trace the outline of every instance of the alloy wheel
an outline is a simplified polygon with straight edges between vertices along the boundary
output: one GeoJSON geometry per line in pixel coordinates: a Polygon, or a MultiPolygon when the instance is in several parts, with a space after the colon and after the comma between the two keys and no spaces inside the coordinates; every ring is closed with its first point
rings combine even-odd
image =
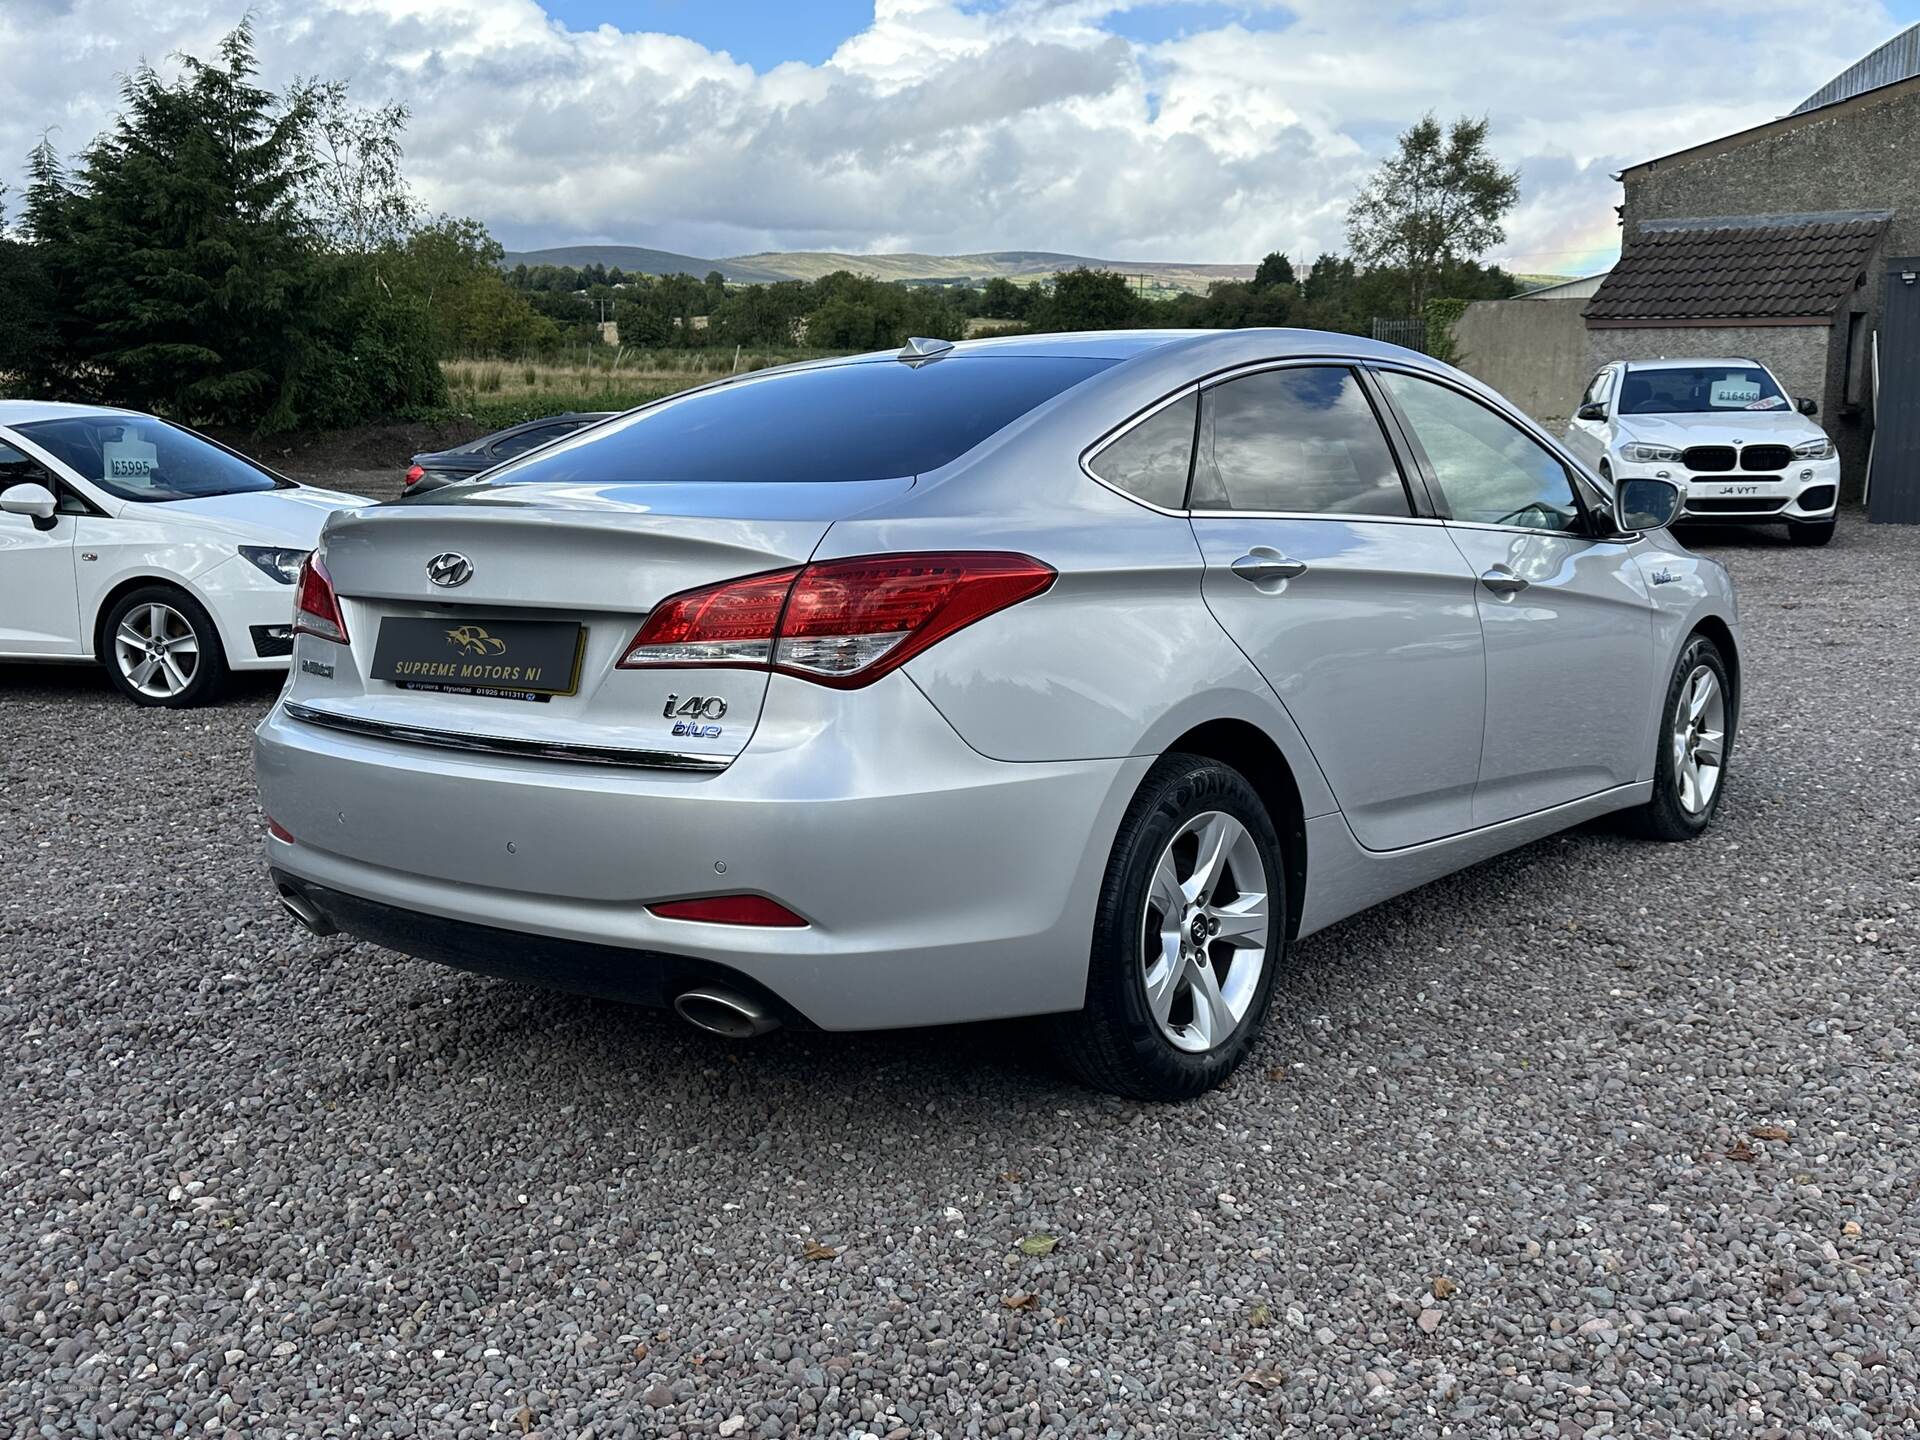
{"type": "Polygon", "coordinates": [[[1140,949],[1147,1004],[1162,1035],[1183,1052],[1205,1052],[1226,1041],[1254,1002],[1266,963],[1270,931],[1268,886],[1259,846],[1247,828],[1230,814],[1212,810],[1187,820],[1167,843],[1152,873],[1142,917],[1140,949]]]}
{"type": "Polygon", "coordinates": [[[116,660],[126,681],[141,694],[163,700],[178,696],[190,686],[200,665],[198,638],[186,617],[168,604],[155,601],[132,609],[122,620],[114,636],[116,660]]]}
{"type": "Polygon", "coordinates": [[[1674,776],[1680,805],[1689,815],[1701,815],[1711,806],[1724,770],[1726,727],[1725,693],[1714,671],[1704,664],[1695,667],[1681,688],[1673,716],[1671,738],[1674,776]]]}

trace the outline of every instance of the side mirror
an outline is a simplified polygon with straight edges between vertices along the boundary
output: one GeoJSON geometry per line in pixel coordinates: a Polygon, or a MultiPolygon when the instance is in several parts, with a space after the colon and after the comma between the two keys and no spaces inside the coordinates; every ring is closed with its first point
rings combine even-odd
{"type": "Polygon", "coordinates": [[[1817,401],[1810,397],[1800,397],[1795,402],[1795,406],[1799,413],[1809,417],[1817,415],[1819,409],[1817,401]]]}
{"type": "Polygon", "coordinates": [[[1602,422],[1607,418],[1606,411],[1606,406],[1604,402],[1591,402],[1581,405],[1576,412],[1576,418],[1583,421],[1602,422]]]}
{"type": "Polygon", "coordinates": [[[1671,524],[1681,507],[1683,497],[1680,487],[1672,481],[1650,478],[1631,478],[1619,482],[1615,495],[1614,507],[1616,524],[1621,532],[1636,532],[1661,529],[1671,524]]]}
{"type": "Polygon", "coordinates": [[[44,486],[36,483],[24,483],[12,486],[0,495],[0,512],[30,517],[37,530],[48,530],[54,527],[57,501],[53,493],[44,486]]]}

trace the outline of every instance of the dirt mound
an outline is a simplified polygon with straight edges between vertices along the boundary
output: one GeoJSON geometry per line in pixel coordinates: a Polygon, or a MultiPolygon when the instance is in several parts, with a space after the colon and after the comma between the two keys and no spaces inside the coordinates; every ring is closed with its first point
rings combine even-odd
{"type": "Polygon", "coordinates": [[[386,422],[336,431],[290,432],[257,438],[244,431],[213,429],[208,434],[273,468],[298,477],[318,481],[342,472],[392,471],[396,478],[406,469],[413,454],[449,448],[485,433],[475,422],[460,417],[441,422],[386,422]]]}

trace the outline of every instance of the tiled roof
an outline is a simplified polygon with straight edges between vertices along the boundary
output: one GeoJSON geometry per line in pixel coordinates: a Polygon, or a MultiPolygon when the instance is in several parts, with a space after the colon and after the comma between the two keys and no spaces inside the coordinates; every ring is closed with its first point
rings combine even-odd
{"type": "Polygon", "coordinates": [[[1833,313],[1865,267],[1887,222],[1886,214],[1738,217],[1649,223],[1623,247],[1621,258],[1584,309],[1589,322],[1655,323],[1660,321],[1825,319],[1833,313]]]}

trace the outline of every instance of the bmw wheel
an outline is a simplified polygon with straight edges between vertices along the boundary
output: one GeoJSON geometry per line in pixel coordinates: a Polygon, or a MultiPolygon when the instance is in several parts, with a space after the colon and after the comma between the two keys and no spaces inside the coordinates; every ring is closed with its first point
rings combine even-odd
{"type": "Polygon", "coordinates": [[[1242,775],[1217,761],[1190,755],[1168,755],[1151,770],[1121,825],[1097,909],[1085,1009],[1055,1022],[1057,1046],[1069,1069],[1091,1086],[1142,1100],[1191,1098],[1218,1085],[1243,1062],[1261,1028],[1285,947],[1287,905],[1280,842],[1263,803],[1242,775]]]}
{"type": "Polygon", "coordinates": [[[1663,706],[1653,793],[1646,804],[1628,815],[1630,827],[1648,838],[1670,841],[1690,840],[1709,828],[1722,798],[1737,716],[1737,700],[1727,665],[1717,646],[1704,635],[1691,636],[1676,663],[1663,706]]]}
{"type": "Polygon", "coordinates": [[[103,627],[103,658],[117,687],[138,705],[184,709],[213,699],[225,679],[226,667],[217,629],[206,611],[187,594],[169,585],[152,585],[128,593],[112,608],[103,627]]]}

